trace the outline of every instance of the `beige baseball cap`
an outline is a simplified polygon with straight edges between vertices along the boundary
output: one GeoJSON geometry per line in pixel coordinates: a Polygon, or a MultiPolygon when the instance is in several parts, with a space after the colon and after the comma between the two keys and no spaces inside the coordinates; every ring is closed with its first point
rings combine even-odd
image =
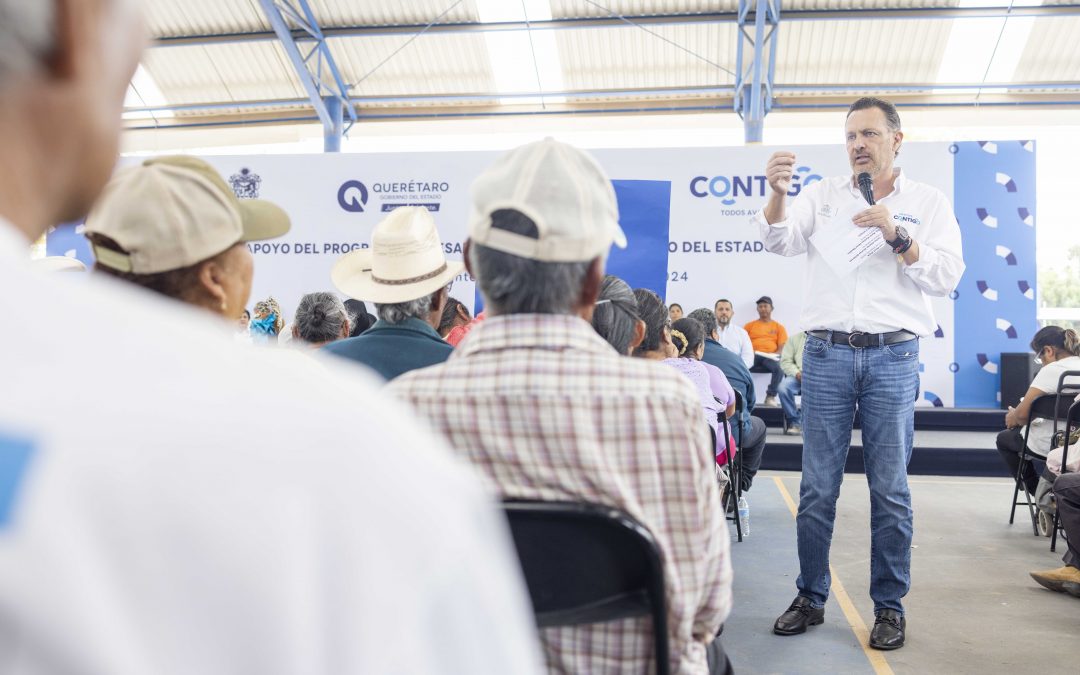
{"type": "Polygon", "coordinates": [[[605,173],[589,154],[570,145],[547,138],[517,148],[504,155],[474,181],[472,186],[473,210],[469,223],[470,238],[474,243],[525,258],[545,262],[585,262],[608,253],[612,244],[624,249],[628,242],[619,224],[618,208],[613,187],[605,173]],[[516,210],[535,222],[539,236],[535,238],[492,227],[492,213],[505,209],[516,210]]]}
{"type": "Polygon", "coordinates": [[[240,242],[264,240],[282,236],[290,230],[290,219],[283,209],[267,201],[255,199],[240,200],[220,175],[206,161],[190,156],[169,156],[146,160],[140,165],[123,170],[112,179],[88,217],[85,226],[85,234],[99,234],[116,242],[123,252],[97,245],[91,245],[97,262],[118,271],[139,274],[152,274],[183,268],[211,258],[240,242]]]}

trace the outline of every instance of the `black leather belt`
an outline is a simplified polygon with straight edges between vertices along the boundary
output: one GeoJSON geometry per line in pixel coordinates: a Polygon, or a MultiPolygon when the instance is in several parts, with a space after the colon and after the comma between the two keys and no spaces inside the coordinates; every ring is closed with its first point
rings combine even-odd
{"type": "Polygon", "coordinates": [[[890,345],[908,341],[917,338],[916,334],[906,330],[901,330],[885,333],[845,332],[821,330],[807,331],[807,334],[820,339],[830,341],[836,344],[841,344],[856,348],[876,347],[882,345],[890,345]]]}

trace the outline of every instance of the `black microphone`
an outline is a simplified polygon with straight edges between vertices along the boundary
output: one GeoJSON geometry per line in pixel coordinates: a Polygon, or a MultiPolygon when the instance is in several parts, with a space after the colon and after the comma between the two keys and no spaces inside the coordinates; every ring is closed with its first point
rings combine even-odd
{"type": "Polygon", "coordinates": [[[875,204],[875,201],[873,193],[873,184],[871,176],[868,172],[862,172],[857,177],[857,181],[861,192],[867,202],[871,206],[875,204]]]}

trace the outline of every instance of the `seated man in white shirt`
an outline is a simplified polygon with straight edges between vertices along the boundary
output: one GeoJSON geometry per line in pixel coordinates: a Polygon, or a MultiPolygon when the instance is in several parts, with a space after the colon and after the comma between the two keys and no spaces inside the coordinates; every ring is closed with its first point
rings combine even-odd
{"type": "Polygon", "coordinates": [[[719,299],[714,304],[714,313],[716,317],[718,341],[720,345],[738,355],[743,361],[748,369],[753,367],[755,357],[753,345],[747,331],[742,327],[732,323],[734,312],[733,305],[729,299],[719,299]]]}
{"type": "MultiPolygon", "coordinates": [[[[0,0],[0,292],[0,314],[19,328],[0,332],[0,649],[0,673],[107,673],[111,675],[423,673],[539,673],[540,656],[509,540],[491,498],[450,455],[444,442],[425,432],[364,373],[318,373],[233,343],[231,323],[99,274],[74,284],[32,268],[29,248],[51,225],[82,219],[110,176],[117,154],[123,99],[145,41],[133,0],[0,0]],[[355,425],[365,429],[363,442],[342,432],[355,425]]],[[[184,202],[146,203],[147,218],[167,217],[184,202]]]]}

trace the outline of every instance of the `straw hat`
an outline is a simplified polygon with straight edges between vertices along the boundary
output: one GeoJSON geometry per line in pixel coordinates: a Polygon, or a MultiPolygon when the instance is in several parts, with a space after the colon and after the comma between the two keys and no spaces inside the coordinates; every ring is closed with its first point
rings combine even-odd
{"type": "Polygon", "coordinates": [[[434,219],[426,208],[418,207],[403,207],[394,210],[374,228],[370,249],[360,249],[345,255],[336,262],[332,271],[332,281],[339,290],[353,298],[380,304],[393,304],[422,298],[449,284],[465,268],[461,261],[447,261],[434,219]]]}

